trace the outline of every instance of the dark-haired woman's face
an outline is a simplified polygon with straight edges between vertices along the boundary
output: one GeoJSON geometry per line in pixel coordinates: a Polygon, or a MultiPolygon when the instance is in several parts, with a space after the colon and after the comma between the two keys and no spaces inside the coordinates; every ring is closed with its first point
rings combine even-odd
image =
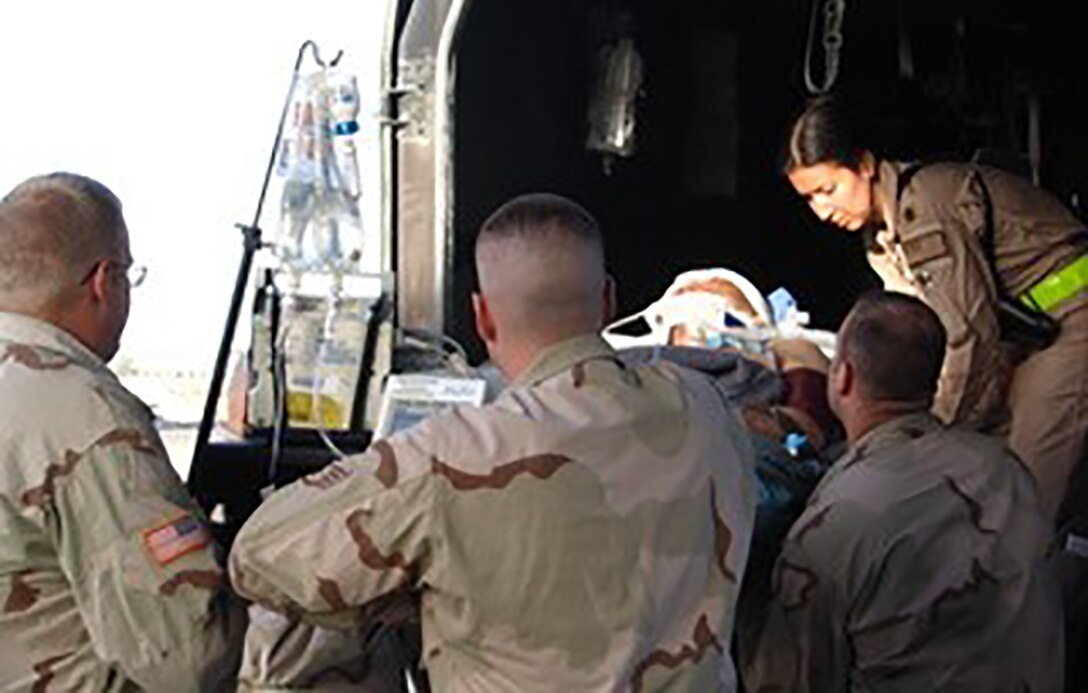
{"type": "Polygon", "coordinates": [[[820,219],[850,231],[858,231],[873,218],[873,196],[872,189],[873,167],[866,161],[857,170],[837,163],[823,163],[793,169],[788,175],[791,184],[806,201],[820,219]]]}

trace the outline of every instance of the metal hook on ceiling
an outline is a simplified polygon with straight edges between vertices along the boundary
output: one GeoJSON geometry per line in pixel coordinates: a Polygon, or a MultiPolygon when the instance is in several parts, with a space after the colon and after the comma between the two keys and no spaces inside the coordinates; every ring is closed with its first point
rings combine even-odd
{"type": "Polygon", "coordinates": [[[804,62],[804,74],[805,86],[811,95],[820,95],[828,93],[836,82],[839,74],[841,53],[844,42],[843,26],[846,9],[846,0],[813,0],[809,31],[806,43],[804,62]],[[822,16],[822,29],[820,39],[824,55],[824,72],[822,81],[817,83],[813,75],[813,62],[816,45],[817,29],[822,16]]]}

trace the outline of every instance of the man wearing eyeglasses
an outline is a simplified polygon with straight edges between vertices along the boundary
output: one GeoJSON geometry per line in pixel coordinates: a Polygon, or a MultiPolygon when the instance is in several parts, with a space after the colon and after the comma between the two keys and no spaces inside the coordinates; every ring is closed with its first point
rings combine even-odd
{"type": "Polygon", "coordinates": [[[228,685],[237,667],[244,618],[227,593],[215,546],[203,517],[171,467],[148,408],[124,388],[106,365],[117,351],[129,312],[130,291],[145,274],[133,264],[120,202],[104,185],[83,176],[61,173],[29,179],[0,201],[0,643],[0,691],[218,690],[228,685]]]}

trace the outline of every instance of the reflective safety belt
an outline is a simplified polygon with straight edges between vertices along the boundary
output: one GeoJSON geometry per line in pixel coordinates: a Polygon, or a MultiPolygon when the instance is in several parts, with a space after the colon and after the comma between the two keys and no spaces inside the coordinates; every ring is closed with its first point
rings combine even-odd
{"type": "Polygon", "coordinates": [[[1085,255],[1061,269],[1049,275],[1018,297],[1021,302],[1044,312],[1049,311],[1068,299],[1072,298],[1088,287],[1088,255],[1085,255]]]}

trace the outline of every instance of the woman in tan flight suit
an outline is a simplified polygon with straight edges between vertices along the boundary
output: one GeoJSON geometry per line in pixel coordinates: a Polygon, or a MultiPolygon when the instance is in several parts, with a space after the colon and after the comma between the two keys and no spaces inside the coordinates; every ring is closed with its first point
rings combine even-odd
{"type": "Polygon", "coordinates": [[[888,289],[918,295],[939,314],[948,332],[948,347],[934,411],[945,420],[1008,435],[1010,444],[1036,476],[1042,508],[1056,518],[1074,468],[1085,455],[1088,425],[1088,231],[1056,198],[1026,181],[997,170],[972,164],[938,163],[921,166],[880,159],[858,135],[851,113],[833,98],[822,97],[812,102],[793,125],[788,144],[786,175],[820,219],[863,234],[871,264],[888,289]],[[1053,344],[1035,349],[1014,346],[999,326],[999,296],[1053,317],[1060,329],[1053,344]]]}

